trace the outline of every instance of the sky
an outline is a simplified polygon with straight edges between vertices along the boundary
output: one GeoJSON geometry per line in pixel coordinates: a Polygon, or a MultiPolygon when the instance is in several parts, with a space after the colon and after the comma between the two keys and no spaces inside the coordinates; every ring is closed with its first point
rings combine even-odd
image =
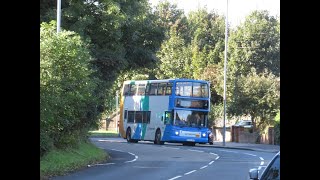
{"type": "MultiPolygon", "coordinates": [[[[268,10],[270,15],[280,18],[280,0],[228,0],[228,21],[233,28],[238,25],[242,22],[244,22],[245,17],[255,10],[268,10]]],[[[178,9],[184,9],[186,15],[190,11],[196,10],[198,7],[202,7],[206,6],[208,11],[215,10],[217,13],[225,15],[227,8],[227,0],[168,0],[169,2],[177,4],[178,9]]],[[[153,7],[161,0],[149,0],[153,7]]]]}

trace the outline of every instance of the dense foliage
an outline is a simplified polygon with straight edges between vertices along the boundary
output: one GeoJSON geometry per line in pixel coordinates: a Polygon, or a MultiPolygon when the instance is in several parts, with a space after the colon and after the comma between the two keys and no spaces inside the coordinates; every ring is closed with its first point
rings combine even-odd
{"type": "Polygon", "coordinates": [[[87,46],[76,33],[69,31],[63,31],[58,34],[56,33],[55,24],[42,23],[40,30],[40,135],[40,150],[41,155],[54,146],[57,147],[62,147],[76,145],[78,141],[86,137],[86,131],[92,127],[96,127],[98,114],[93,106],[98,102],[94,94],[94,90],[98,82],[94,78],[90,77],[93,72],[89,67],[90,60],[91,58],[87,46]]]}

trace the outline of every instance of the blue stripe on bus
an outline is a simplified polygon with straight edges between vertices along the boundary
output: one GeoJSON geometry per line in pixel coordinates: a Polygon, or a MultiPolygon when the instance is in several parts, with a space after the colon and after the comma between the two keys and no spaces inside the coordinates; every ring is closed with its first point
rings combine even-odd
{"type": "Polygon", "coordinates": [[[141,139],[142,133],[142,124],[140,123],[138,123],[134,133],[132,137],[132,139],[141,139]]]}
{"type": "Polygon", "coordinates": [[[209,132],[208,128],[201,128],[185,127],[181,127],[169,125],[168,124],[165,128],[162,139],[162,141],[171,142],[188,142],[188,140],[194,140],[191,142],[200,143],[208,143],[208,132],[209,132]],[[175,133],[176,131],[180,132],[180,130],[184,131],[195,132],[200,132],[200,137],[189,137],[177,135],[175,133]],[[203,132],[204,133],[206,133],[206,137],[202,137],[203,132]]]}
{"type": "Polygon", "coordinates": [[[146,129],[147,124],[145,123],[138,123],[134,133],[132,137],[132,139],[143,140],[145,135],[146,129]]]}

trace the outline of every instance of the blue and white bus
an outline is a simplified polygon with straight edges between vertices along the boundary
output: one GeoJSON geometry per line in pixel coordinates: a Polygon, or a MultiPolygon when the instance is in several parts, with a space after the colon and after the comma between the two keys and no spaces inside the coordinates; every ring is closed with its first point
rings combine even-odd
{"type": "Polygon", "coordinates": [[[180,143],[193,146],[197,143],[204,144],[208,143],[213,144],[211,131],[208,127],[208,116],[210,109],[210,86],[209,82],[203,80],[185,79],[165,79],[161,80],[127,80],[123,84],[120,102],[120,111],[119,132],[122,138],[126,138],[128,142],[152,141],[156,144],[164,144],[165,142],[176,143],[180,143]]]}

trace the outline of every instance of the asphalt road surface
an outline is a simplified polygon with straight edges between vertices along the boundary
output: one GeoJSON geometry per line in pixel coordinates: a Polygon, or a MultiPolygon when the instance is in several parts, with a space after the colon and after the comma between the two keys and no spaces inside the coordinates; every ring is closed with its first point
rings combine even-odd
{"type": "Polygon", "coordinates": [[[215,148],[209,145],[183,146],[181,144],[167,143],[163,145],[156,145],[151,142],[141,141],[137,143],[127,143],[123,138],[91,138],[92,142],[109,153],[111,157],[109,161],[99,164],[92,164],[83,169],[64,176],[60,176],[51,178],[55,180],[104,180],[108,179],[113,180],[126,180],[130,179],[149,180],[190,180],[199,179],[236,180],[245,180],[249,179],[249,169],[254,168],[258,168],[262,170],[276,153],[263,152],[246,150],[233,149],[215,148]]]}

